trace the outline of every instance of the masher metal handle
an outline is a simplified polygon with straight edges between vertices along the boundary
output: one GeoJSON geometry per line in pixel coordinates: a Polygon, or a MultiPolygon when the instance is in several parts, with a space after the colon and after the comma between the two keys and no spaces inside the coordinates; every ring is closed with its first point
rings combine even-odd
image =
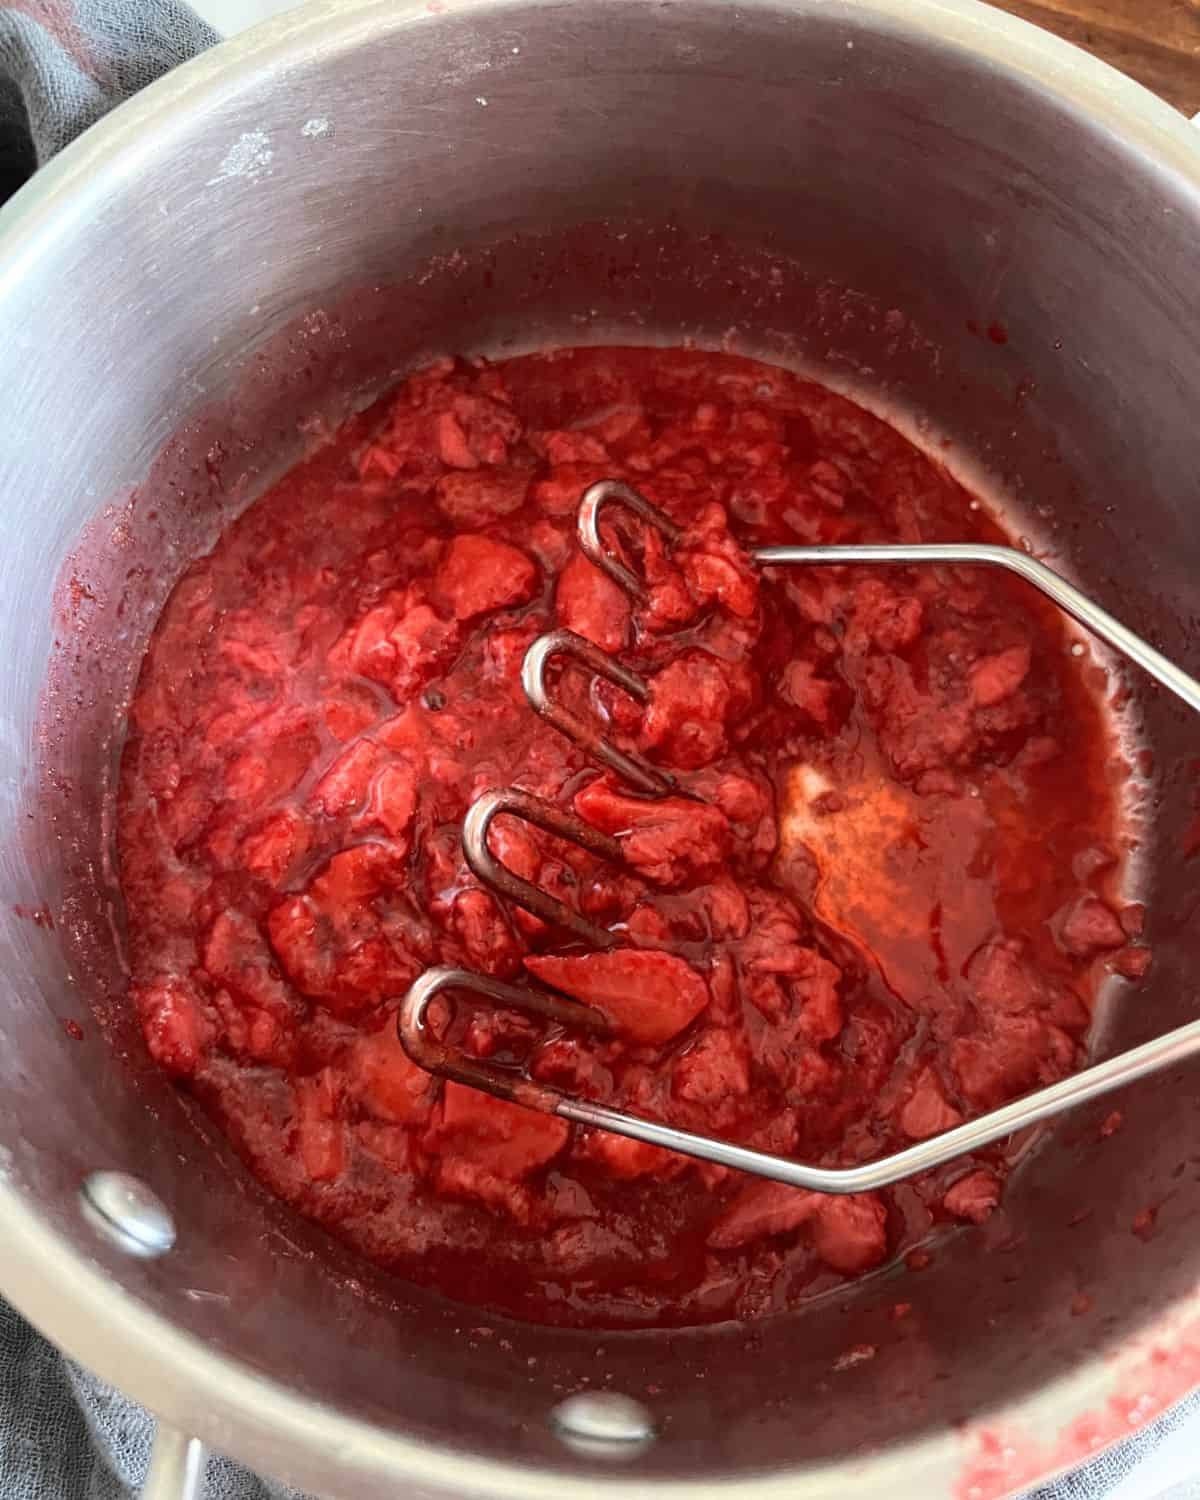
{"type": "MultiPolygon", "coordinates": [[[[942,1165],[1068,1109],[1084,1104],[1200,1053],[1200,1019],[931,1138],[874,1161],[849,1168],[828,1168],[802,1163],[567,1096],[550,1084],[530,1083],[511,1071],[498,1068],[429,1038],[426,1015],[433,998],[444,991],[467,991],[515,1010],[577,1027],[586,1008],[535,986],[517,987],[462,969],[436,968],[425,971],[404,997],[398,1015],[398,1034],[406,1052],[418,1065],[509,1100],[576,1122],[799,1188],[833,1194],[849,1194],[879,1189],[942,1165]]],[[[603,1034],[604,1028],[588,1022],[589,1030],[603,1034]]]]}
{"type": "Polygon", "coordinates": [[[140,1492],[140,1500],[201,1500],[204,1488],[204,1477],[208,1454],[206,1447],[199,1440],[160,1420],[156,1426],[150,1461],[145,1481],[140,1492]]]}
{"type": "Polygon", "coordinates": [[[569,629],[560,629],[538,637],[528,649],[523,662],[522,681],[525,697],[537,713],[566,737],[587,750],[638,790],[657,796],[677,790],[674,778],[635,753],[621,750],[598,727],[587,723],[550,694],[545,674],[551,662],[568,657],[617,686],[643,706],[649,701],[649,688],[644,680],[590,641],[569,629]]]}
{"type": "MultiPolygon", "coordinates": [[[[1085,628],[1137,664],[1190,707],[1200,713],[1200,683],[1045,564],[1018,548],[982,543],[892,543],[886,544],[776,545],[750,549],[750,558],[761,567],[805,565],[979,565],[1003,568],[1031,583],[1085,628]]],[[[628,484],[607,479],[590,486],[581,501],[577,529],[581,547],[590,560],[637,600],[646,598],[646,584],[612,552],[601,537],[600,524],[605,509],[615,505],[630,511],[675,543],[684,535],[673,522],[628,484]]]]}
{"type": "Polygon", "coordinates": [[[543,921],[569,930],[597,947],[611,947],[619,941],[618,936],[589,921],[557,898],[518,875],[494,855],[488,838],[494,818],[503,814],[528,823],[611,862],[621,860],[621,844],[573,814],[529,792],[514,787],[483,792],[470,807],[463,822],[462,847],[470,869],[480,881],[501,896],[509,898],[543,921]]]}
{"type": "Polygon", "coordinates": [[[771,546],[752,550],[751,557],[763,567],[805,564],[840,565],[867,564],[917,564],[982,565],[1003,568],[1029,582],[1085,628],[1143,668],[1151,676],[1194,710],[1200,713],[1200,683],[1045,564],[1019,549],[991,544],[920,543],[813,546],[771,546]]]}

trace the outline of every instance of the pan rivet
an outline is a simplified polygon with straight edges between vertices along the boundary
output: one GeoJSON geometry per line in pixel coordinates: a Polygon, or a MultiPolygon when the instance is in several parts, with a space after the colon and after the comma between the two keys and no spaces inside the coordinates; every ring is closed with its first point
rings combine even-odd
{"type": "Polygon", "coordinates": [[[80,1193],[84,1215],[92,1226],[111,1243],[131,1255],[146,1258],[154,1258],[164,1254],[174,1246],[176,1235],[174,1221],[162,1201],[138,1178],[122,1172],[103,1170],[91,1173],[84,1181],[80,1193]]]}
{"type": "Polygon", "coordinates": [[[642,1452],[653,1440],[656,1434],[651,1414],[639,1401],[616,1393],[586,1392],[570,1396],[556,1406],[551,1415],[552,1425],[562,1441],[575,1451],[589,1456],[621,1460],[642,1452]]]}

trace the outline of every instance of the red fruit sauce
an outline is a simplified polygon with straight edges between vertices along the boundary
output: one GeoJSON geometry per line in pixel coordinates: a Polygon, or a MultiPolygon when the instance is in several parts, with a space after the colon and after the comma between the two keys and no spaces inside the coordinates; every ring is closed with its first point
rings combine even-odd
{"type": "Polygon", "coordinates": [[[216,1117],[252,1170],[271,1190],[385,1267],[460,1299],[533,1320],[585,1326],[684,1324],[775,1313],[910,1249],[939,1222],[980,1222],[995,1208],[1009,1164],[993,1150],[885,1192],[831,1199],[754,1180],[433,1080],[406,1059],[394,1032],[397,999],[428,964],[455,964],[510,978],[528,973],[604,1011],[615,1039],[575,1037],[497,1010],[439,1005],[434,1024],[470,1051],[586,1097],[814,1163],[857,1163],[923,1138],[1078,1067],[1098,973],[1130,948],[1112,900],[1122,871],[1110,732],[1070,653],[1066,622],[1016,581],[972,569],[753,569],[748,543],[1005,539],[962,488],[886,424],[817,385],[739,357],[676,351],[593,348],[489,363],[447,362],[409,378],[248,509],[178,583],[157,623],[130,712],[120,789],[119,843],[132,991],[152,1055],[216,1117]],[[618,868],[516,823],[497,822],[493,847],[510,867],[622,935],[622,947],[598,955],[479,888],[459,849],[463,813],[483,789],[515,784],[572,808],[624,845],[618,868]],[[676,776],[690,797],[636,797],[528,709],[518,679],[526,647],[556,625],[572,627],[651,679],[648,709],[568,669],[556,691],[676,776]],[[632,529],[623,544],[652,587],[639,607],[580,554],[573,527],[582,490],[604,477],[628,479],[685,528],[680,546],[632,529]]]}

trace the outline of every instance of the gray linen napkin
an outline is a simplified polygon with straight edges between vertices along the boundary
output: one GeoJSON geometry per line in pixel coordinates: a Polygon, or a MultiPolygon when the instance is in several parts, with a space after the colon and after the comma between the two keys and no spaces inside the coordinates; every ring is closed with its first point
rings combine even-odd
{"type": "MultiPolygon", "coordinates": [[[[182,61],[220,40],[212,28],[176,0],[0,0],[0,203],[40,165],[111,108],[182,61]]],[[[10,1308],[0,1300],[0,1500],[129,1500],[145,1475],[153,1433],[153,1418],[47,1344],[10,1308]]],[[[1099,1500],[1120,1488],[1122,1500],[1200,1500],[1200,1398],[1191,1399],[1135,1437],[1070,1476],[1038,1491],[1030,1500],[1099,1500]],[[1182,1467],[1166,1476],[1159,1471],[1145,1490],[1136,1487],[1137,1468],[1162,1469],[1147,1461],[1167,1435],[1184,1456],[1182,1467]],[[1188,1450],[1198,1455],[1193,1470],[1186,1460],[1188,1450]]],[[[263,1481],[228,1460],[214,1456],[207,1467],[205,1500],[304,1500],[296,1492],[263,1481]]]]}

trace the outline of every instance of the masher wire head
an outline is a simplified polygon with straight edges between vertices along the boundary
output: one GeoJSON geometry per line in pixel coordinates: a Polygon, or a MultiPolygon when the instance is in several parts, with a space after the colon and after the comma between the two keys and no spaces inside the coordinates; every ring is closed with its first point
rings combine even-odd
{"type": "Polygon", "coordinates": [[[627,752],[614,745],[597,724],[590,724],[551,695],[545,677],[550,662],[566,656],[626,692],[642,706],[648,702],[650,691],[646,681],[590,641],[570,630],[561,629],[539,636],[527,650],[522,667],[522,686],[528,702],[535,711],[569,740],[613,770],[638,790],[652,795],[664,795],[676,789],[675,779],[634,752],[627,752]]]}
{"type": "Polygon", "coordinates": [[[613,863],[622,860],[620,843],[573,814],[529,792],[514,787],[484,792],[472,805],[463,821],[462,846],[469,866],[478,879],[500,897],[510,899],[544,921],[571,931],[596,947],[612,947],[620,940],[616,935],[596,925],[557,898],[515,873],[496,856],[489,843],[489,833],[495,817],[505,814],[539,828],[613,863]]]}
{"type": "Polygon", "coordinates": [[[615,480],[603,480],[592,485],[584,492],[577,516],[577,534],[582,550],[590,560],[636,600],[644,601],[649,593],[646,584],[605,545],[600,532],[601,517],[606,507],[613,508],[620,507],[632,513],[661,533],[670,545],[676,544],[683,536],[682,530],[661,510],[628,484],[615,480]]]}
{"type": "MultiPolygon", "coordinates": [[[[599,1036],[611,1033],[598,1013],[537,986],[514,986],[464,969],[431,969],[418,979],[401,1003],[397,1024],[401,1041],[412,1060],[430,1071],[528,1106],[700,1159],[817,1192],[850,1193],[879,1189],[923,1172],[1200,1054],[1200,1019],[905,1149],[861,1166],[834,1169],[807,1165],[577,1099],[432,1040],[425,1019],[430,1001],[444,991],[469,991],[491,1002],[599,1036]]],[[[752,561],[765,568],[814,565],[979,565],[1005,568],[1037,588],[1085,628],[1139,666],[1194,711],[1200,712],[1200,684],[1046,565],[1019,549],[974,542],[762,547],[751,551],[752,561]]],[[[528,792],[510,789],[485,793],[467,813],[462,842],[475,876],[494,891],[599,947],[612,947],[620,939],[521,878],[496,859],[487,842],[491,823],[500,813],[512,814],[609,860],[621,859],[620,842],[528,792]]],[[[602,732],[552,700],[546,687],[545,668],[556,656],[568,655],[645,704],[650,690],[642,678],[581,637],[560,629],[538,638],[527,651],[522,680],[531,707],[574,743],[626,778],[639,791],[662,795],[678,789],[668,774],[613,745],[602,732]]],[[[587,557],[636,600],[648,597],[647,585],[604,543],[599,524],[606,507],[622,506],[676,545],[684,532],[634,488],[611,479],[588,488],[578,513],[578,537],[587,557]]]]}

